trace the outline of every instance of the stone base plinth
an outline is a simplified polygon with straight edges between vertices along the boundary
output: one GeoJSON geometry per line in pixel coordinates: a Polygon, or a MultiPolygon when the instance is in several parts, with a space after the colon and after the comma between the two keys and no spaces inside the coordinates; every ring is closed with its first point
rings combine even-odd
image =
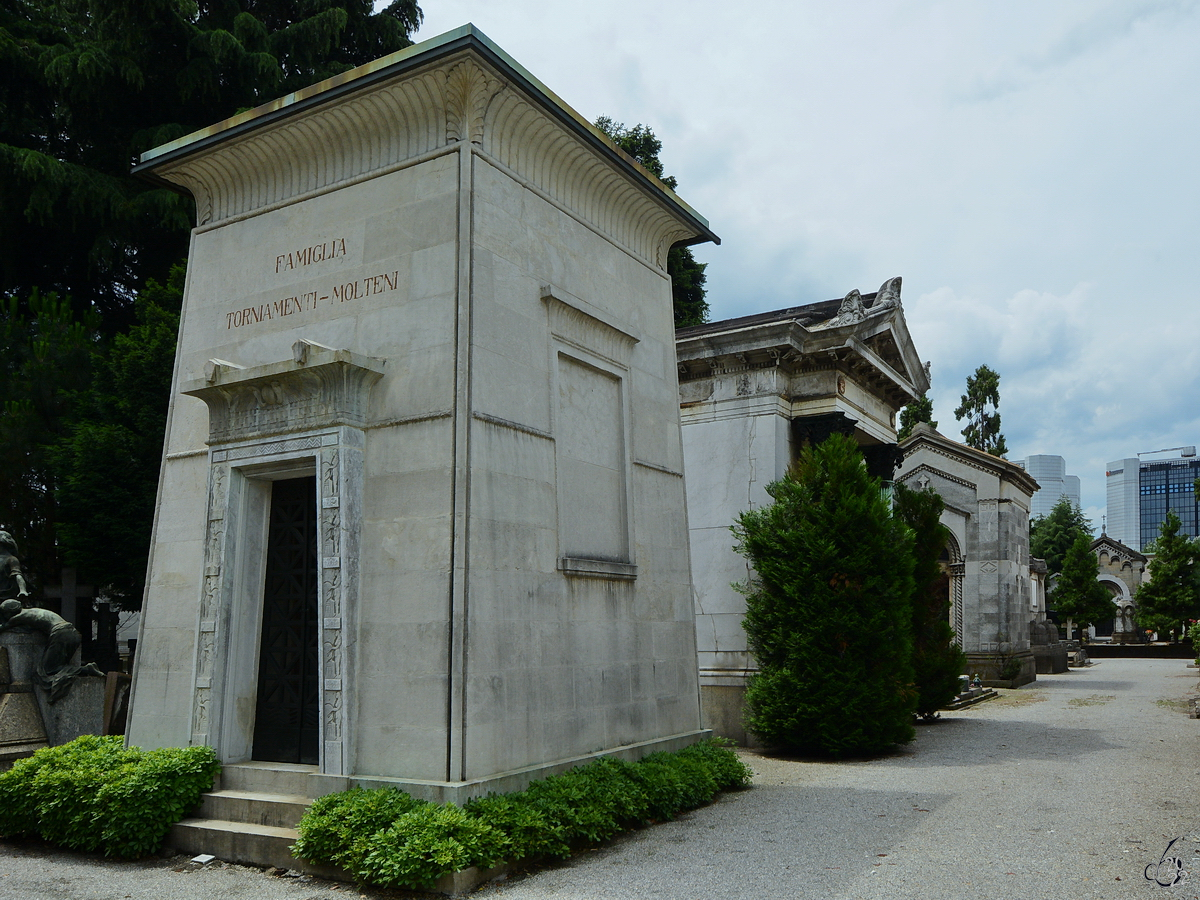
{"type": "Polygon", "coordinates": [[[1068,670],[1068,657],[1066,645],[1060,641],[1052,644],[1042,645],[1035,645],[1031,649],[1035,659],[1037,674],[1057,674],[1068,670]]]}
{"type": "Polygon", "coordinates": [[[1032,651],[1026,650],[1013,654],[967,652],[966,674],[973,676],[977,673],[981,676],[982,682],[985,686],[1018,686],[1035,681],[1037,672],[1036,661],[1032,651]],[[1003,670],[1008,662],[1014,659],[1019,662],[1020,668],[1016,676],[1010,679],[1002,678],[1003,670]]]}
{"type": "MultiPolygon", "coordinates": [[[[7,650],[10,676],[14,685],[28,685],[28,696],[36,700],[36,709],[44,726],[44,741],[53,747],[65,743],[85,734],[103,735],[103,724],[105,693],[105,679],[93,676],[80,676],[71,686],[66,696],[52,704],[47,692],[33,684],[35,668],[45,650],[45,640],[39,635],[15,632],[0,634],[0,645],[7,650]]],[[[26,718],[31,715],[29,701],[15,701],[25,713],[26,718]]],[[[78,651],[72,661],[73,666],[80,664],[78,651]]]]}
{"type": "Polygon", "coordinates": [[[702,672],[700,691],[702,724],[705,728],[710,729],[714,735],[731,740],[741,746],[758,749],[763,746],[743,725],[747,676],[735,677],[723,676],[718,679],[706,679],[702,672]],[[720,683],[706,683],[706,681],[717,681],[720,683]]]}

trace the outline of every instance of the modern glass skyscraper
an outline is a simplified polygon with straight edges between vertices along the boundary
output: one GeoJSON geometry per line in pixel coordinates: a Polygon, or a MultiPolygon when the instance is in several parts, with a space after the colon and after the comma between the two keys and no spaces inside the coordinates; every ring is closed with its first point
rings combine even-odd
{"type": "Polygon", "coordinates": [[[1031,520],[1048,514],[1064,495],[1073,503],[1076,507],[1081,503],[1080,480],[1078,476],[1066,474],[1066,467],[1064,457],[1056,455],[1034,455],[1015,462],[1022,467],[1039,483],[1039,489],[1033,496],[1030,516],[1031,520]]]}
{"type": "Polygon", "coordinates": [[[1150,453],[1108,463],[1106,471],[1108,518],[1106,531],[1108,535],[1130,547],[1145,551],[1147,545],[1158,537],[1161,524],[1169,510],[1173,510],[1182,522],[1181,531],[1193,537],[1200,536],[1200,503],[1194,490],[1194,482],[1200,475],[1200,462],[1194,446],[1150,453]],[[1179,454],[1164,458],[1163,453],[1179,454]],[[1141,459],[1145,456],[1158,457],[1150,459],[1141,459]]]}

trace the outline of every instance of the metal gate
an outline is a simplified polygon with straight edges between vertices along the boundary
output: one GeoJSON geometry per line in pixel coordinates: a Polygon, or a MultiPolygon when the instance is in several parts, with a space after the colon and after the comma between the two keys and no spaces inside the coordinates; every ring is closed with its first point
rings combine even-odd
{"type": "Polygon", "coordinates": [[[315,477],[307,477],[273,482],[268,538],[253,755],[254,760],[316,765],[319,761],[319,644],[316,491],[315,477]]]}

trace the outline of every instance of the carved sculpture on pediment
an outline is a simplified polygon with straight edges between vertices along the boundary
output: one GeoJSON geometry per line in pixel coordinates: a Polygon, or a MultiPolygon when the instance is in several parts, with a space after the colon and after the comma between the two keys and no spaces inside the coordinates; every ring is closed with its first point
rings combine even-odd
{"type": "Polygon", "coordinates": [[[856,289],[852,289],[844,298],[835,316],[821,325],[822,328],[832,328],[863,321],[867,315],[860,292],[856,289]]]}
{"type": "Polygon", "coordinates": [[[876,299],[870,311],[872,315],[893,308],[897,309],[901,308],[901,291],[902,279],[899,275],[884,282],[878,291],[876,299]]]}

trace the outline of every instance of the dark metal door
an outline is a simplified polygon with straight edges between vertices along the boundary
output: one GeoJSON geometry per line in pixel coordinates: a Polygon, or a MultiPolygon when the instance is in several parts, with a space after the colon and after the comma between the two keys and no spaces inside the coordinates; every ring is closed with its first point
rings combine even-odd
{"type": "Polygon", "coordinates": [[[315,476],[274,482],[272,488],[253,753],[254,760],[310,764],[319,763],[319,629],[318,616],[316,490],[315,476]]]}

